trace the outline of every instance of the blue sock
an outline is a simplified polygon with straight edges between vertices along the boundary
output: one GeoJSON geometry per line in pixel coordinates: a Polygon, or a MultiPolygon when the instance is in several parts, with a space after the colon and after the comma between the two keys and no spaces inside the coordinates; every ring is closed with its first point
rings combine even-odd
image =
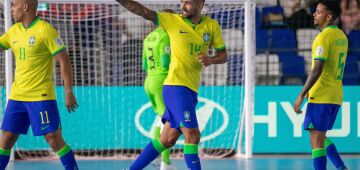
{"type": "Polygon", "coordinates": [[[6,167],[8,163],[10,158],[11,150],[7,150],[2,148],[0,148],[0,170],[5,170],[6,167]]]}
{"type": "Polygon", "coordinates": [[[316,170],[326,170],[326,162],[327,164],[326,152],[324,148],[318,148],[313,150],[312,149],[312,153],[313,165],[315,169],[316,170]]]}
{"type": "Polygon", "coordinates": [[[65,169],[66,170],[78,170],[78,167],[73,153],[70,147],[66,144],[58,151],[58,156],[59,156],[62,163],[65,169]]]}
{"type": "Polygon", "coordinates": [[[332,142],[332,141],[327,138],[326,137],[325,142],[326,154],[327,156],[336,168],[339,170],[347,169],[344,163],[340,157],[340,156],[335,146],[332,142]]]}
{"type": "Polygon", "coordinates": [[[201,165],[200,160],[198,156],[198,145],[194,144],[185,144],[184,147],[184,156],[187,166],[190,170],[201,170],[201,165]]]}
{"type": "Polygon", "coordinates": [[[155,159],[156,159],[159,154],[163,152],[166,148],[162,145],[158,137],[157,139],[155,139],[147,145],[140,155],[139,156],[132,164],[130,167],[130,170],[141,170],[149,164],[155,159]]]}

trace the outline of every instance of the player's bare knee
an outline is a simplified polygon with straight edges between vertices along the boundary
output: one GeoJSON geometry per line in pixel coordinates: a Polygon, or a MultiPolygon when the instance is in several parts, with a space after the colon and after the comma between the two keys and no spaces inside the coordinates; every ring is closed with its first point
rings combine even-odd
{"type": "Polygon", "coordinates": [[[319,140],[315,140],[317,141],[314,141],[313,146],[314,144],[314,148],[324,148],[324,141],[319,140]]]}
{"type": "Polygon", "coordinates": [[[313,149],[320,148],[324,148],[324,141],[318,138],[313,138],[315,139],[310,140],[310,143],[313,149]]]}
{"type": "Polygon", "coordinates": [[[5,149],[11,149],[15,143],[18,137],[18,134],[10,133],[12,132],[2,131],[2,135],[1,138],[2,140],[1,145],[2,145],[1,147],[5,149]]]}
{"type": "Polygon", "coordinates": [[[65,143],[63,139],[62,138],[61,133],[56,133],[56,132],[54,133],[49,133],[45,135],[46,140],[50,146],[54,151],[57,151],[61,149],[61,147],[63,147],[65,143]]]}
{"type": "Polygon", "coordinates": [[[164,138],[166,137],[160,137],[160,141],[162,145],[163,144],[164,147],[169,148],[175,145],[175,144],[177,140],[177,138],[171,136],[169,137],[164,138]]]}
{"type": "Polygon", "coordinates": [[[195,129],[196,130],[192,130],[188,132],[187,132],[186,136],[184,133],[185,139],[185,143],[198,144],[200,141],[200,134],[199,130],[195,129]]]}
{"type": "Polygon", "coordinates": [[[13,142],[17,139],[16,135],[9,133],[5,133],[7,134],[3,134],[2,137],[3,138],[4,138],[6,142],[13,142]]]}

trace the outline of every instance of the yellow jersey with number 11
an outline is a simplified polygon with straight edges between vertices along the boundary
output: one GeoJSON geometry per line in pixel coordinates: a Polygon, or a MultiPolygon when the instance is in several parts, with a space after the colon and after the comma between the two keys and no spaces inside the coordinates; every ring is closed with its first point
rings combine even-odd
{"type": "Polygon", "coordinates": [[[5,34],[0,37],[0,48],[9,49],[11,48],[14,54],[16,65],[14,80],[9,99],[21,101],[33,101],[56,100],[54,83],[52,79],[53,71],[54,56],[65,49],[64,45],[57,32],[49,23],[44,21],[37,17],[31,24],[29,28],[25,28],[22,23],[15,23],[5,34]]]}

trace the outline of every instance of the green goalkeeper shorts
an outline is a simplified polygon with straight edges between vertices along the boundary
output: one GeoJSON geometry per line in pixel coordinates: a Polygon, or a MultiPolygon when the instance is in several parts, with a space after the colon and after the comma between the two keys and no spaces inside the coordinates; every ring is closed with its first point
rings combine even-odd
{"type": "Polygon", "coordinates": [[[146,77],[144,85],[145,91],[149,98],[152,104],[152,106],[155,112],[156,113],[160,116],[164,115],[165,107],[162,94],[163,84],[164,80],[166,79],[167,75],[152,75],[146,77]]]}

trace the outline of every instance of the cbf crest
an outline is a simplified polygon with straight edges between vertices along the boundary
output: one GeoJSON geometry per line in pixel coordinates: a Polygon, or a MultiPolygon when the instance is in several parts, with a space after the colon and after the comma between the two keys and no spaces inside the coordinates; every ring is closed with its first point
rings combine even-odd
{"type": "Polygon", "coordinates": [[[185,111],[184,114],[185,123],[186,122],[190,122],[191,121],[190,112],[189,111],[185,111]]]}
{"type": "Polygon", "coordinates": [[[207,44],[208,44],[210,40],[210,33],[206,32],[203,34],[203,39],[206,45],[207,44]]]}
{"type": "Polygon", "coordinates": [[[35,37],[34,36],[30,36],[29,41],[29,45],[31,46],[35,44],[35,37]]]}

